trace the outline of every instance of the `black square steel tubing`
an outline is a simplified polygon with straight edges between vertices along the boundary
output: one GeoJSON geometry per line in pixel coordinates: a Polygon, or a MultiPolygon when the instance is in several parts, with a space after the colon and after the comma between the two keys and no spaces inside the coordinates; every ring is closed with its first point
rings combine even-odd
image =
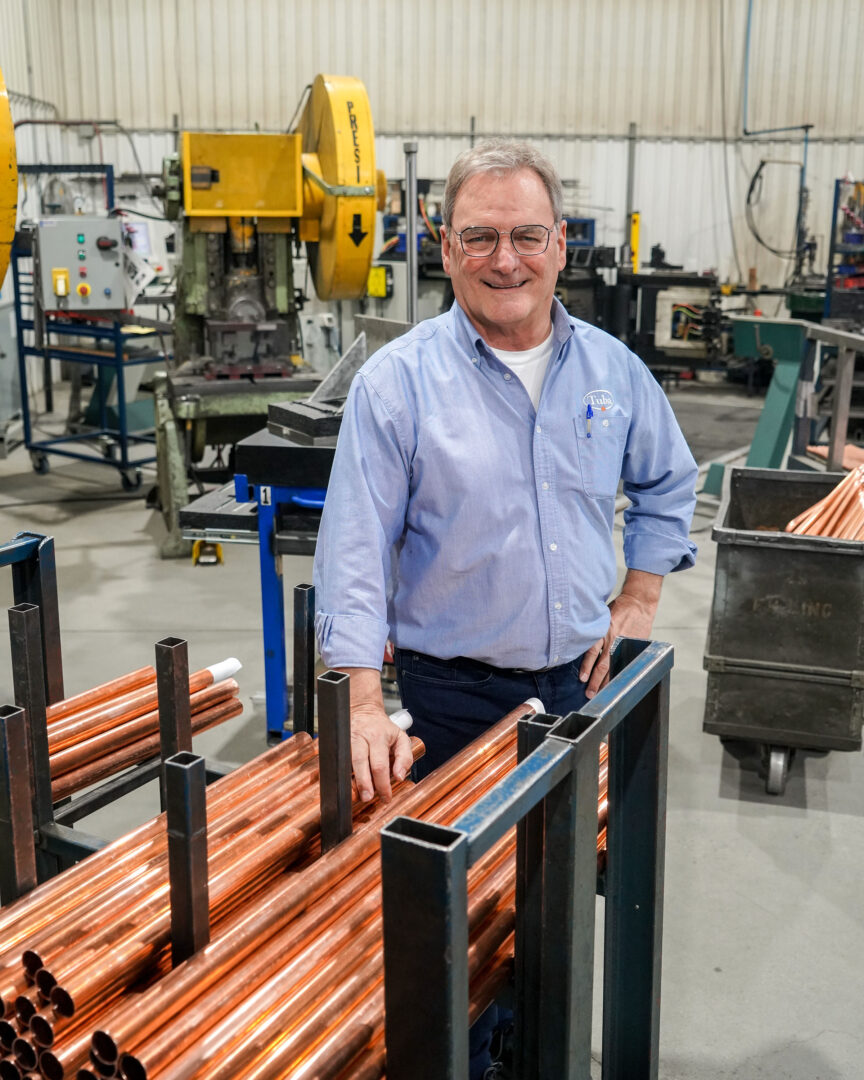
{"type": "Polygon", "coordinates": [[[180,752],[166,760],[164,765],[167,801],[166,811],[168,844],[171,923],[172,963],[177,966],[207,944],[210,938],[206,802],[206,770],[204,758],[188,752],[180,752]]]}
{"type": "Polygon", "coordinates": [[[19,707],[0,704],[0,902],[7,904],[32,889],[37,883],[36,859],[32,813],[27,744],[26,719],[24,711],[19,707]]]}
{"type": "Polygon", "coordinates": [[[53,538],[36,533],[20,532],[14,539],[23,543],[32,542],[26,557],[12,562],[13,594],[16,605],[28,603],[38,606],[40,617],[40,632],[44,654],[44,675],[46,702],[53,705],[64,698],[64,692],[54,545],[53,538]]]}
{"type": "Polygon", "coordinates": [[[350,676],[344,672],[328,671],[318,677],[318,701],[319,767],[322,851],[327,851],[352,834],[351,752],[350,739],[350,676]]]}
{"type": "Polygon", "coordinates": [[[313,585],[301,584],[294,588],[294,636],[293,640],[294,660],[294,671],[293,678],[294,700],[293,730],[295,734],[300,731],[306,731],[311,735],[314,731],[314,677],[315,655],[314,616],[315,591],[313,585]]]}
{"type": "Polygon", "coordinates": [[[609,736],[609,751],[604,980],[603,1080],[656,1080],[658,1069],[668,741],[669,679],[667,674],[631,711],[625,723],[619,724],[609,736]]]}
{"type": "MultiPolygon", "coordinates": [[[[517,825],[516,920],[515,931],[515,986],[519,1007],[514,1014],[514,1068],[519,1080],[536,1080],[539,1063],[539,1044],[542,1030],[541,987],[541,948],[543,917],[543,848],[545,821],[545,803],[541,802],[523,816],[517,825]]],[[[552,725],[561,719],[557,716],[542,715],[519,720],[517,728],[517,759],[520,763],[542,743],[552,725]]]]}
{"type": "MultiPolygon", "coordinates": [[[[183,639],[168,637],[155,644],[161,757],[163,761],[179,753],[192,751],[192,739],[187,642],[183,639]]],[[[166,792],[165,771],[163,767],[160,782],[161,806],[166,807],[166,792]]]]}
{"type": "Polygon", "coordinates": [[[34,824],[37,829],[53,820],[53,801],[52,797],[41,630],[39,609],[34,604],[21,603],[8,610],[15,702],[26,711],[28,734],[28,754],[31,782],[34,824]]]}
{"type": "Polygon", "coordinates": [[[468,905],[467,894],[468,838],[464,832],[399,816],[381,831],[382,888],[385,970],[385,1015],[388,1080],[465,1080],[468,1076],[468,905]]]}

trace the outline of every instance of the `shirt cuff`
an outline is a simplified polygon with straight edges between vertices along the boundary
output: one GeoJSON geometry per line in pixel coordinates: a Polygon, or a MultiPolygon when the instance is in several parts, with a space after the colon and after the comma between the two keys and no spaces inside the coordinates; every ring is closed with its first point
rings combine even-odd
{"type": "Polygon", "coordinates": [[[324,663],[329,668],[359,667],[381,670],[390,626],[384,621],[367,616],[317,613],[315,617],[315,629],[319,652],[324,663]]]}
{"type": "Polygon", "coordinates": [[[687,569],[694,565],[698,547],[688,539],[679,536],[646,530],[633,533],[625,533],[624,542],[624,556],[626,568],[662,575],[687,569]]]}

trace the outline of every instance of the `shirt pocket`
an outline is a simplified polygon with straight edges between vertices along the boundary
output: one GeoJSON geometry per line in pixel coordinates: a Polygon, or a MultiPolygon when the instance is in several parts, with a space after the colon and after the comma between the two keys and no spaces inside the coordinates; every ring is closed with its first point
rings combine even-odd
{"type": "Polygon", "coordinates": [[[622,415],[605,415],[598,409],[591,421],[589,436],[588,420],[583,414],[574,418],[578,454],[584,491],[589,497],[597,499],[615,498],[621,473],[624,445],[629,424],[629,417],[622,415]]]}

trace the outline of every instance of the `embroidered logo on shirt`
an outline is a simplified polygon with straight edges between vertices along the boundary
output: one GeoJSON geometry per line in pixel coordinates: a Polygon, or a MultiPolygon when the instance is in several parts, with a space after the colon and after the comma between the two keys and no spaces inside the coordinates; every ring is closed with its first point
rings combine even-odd
{"type": "Polygon", "coordinates": [[[587,406],[604,411],[613,406],[614,400],[611,392],[605,389],[597,389],[586,393],[582,400],[583,404],[587,406]]]}

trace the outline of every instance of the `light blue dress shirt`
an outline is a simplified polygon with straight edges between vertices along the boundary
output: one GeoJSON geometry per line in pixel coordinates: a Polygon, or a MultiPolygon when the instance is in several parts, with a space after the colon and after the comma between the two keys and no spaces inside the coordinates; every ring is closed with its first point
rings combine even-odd
{"type": "Polygon", "coordinates": [[[328,666],[379,668],[388,636],[400,647],[445,659],[463,655],[499,667],[535,670],[573,660],[607,633],[610,617],[607,602],[617,578],[612,533],[618,478],[632,503],[625,513],[624,557],[627,567],[661,575],[692,566],[697,548],[688,539],[697,469],[664,393],[644,364],[617,339],[570,316],[556,299],[551,310],[555,343],[536,412],[523,385],[486,345],[458,304],[379,350],[362,367],[349,392],[322,518],[315,559],[316,631],[321,656],[328,666]]]}

